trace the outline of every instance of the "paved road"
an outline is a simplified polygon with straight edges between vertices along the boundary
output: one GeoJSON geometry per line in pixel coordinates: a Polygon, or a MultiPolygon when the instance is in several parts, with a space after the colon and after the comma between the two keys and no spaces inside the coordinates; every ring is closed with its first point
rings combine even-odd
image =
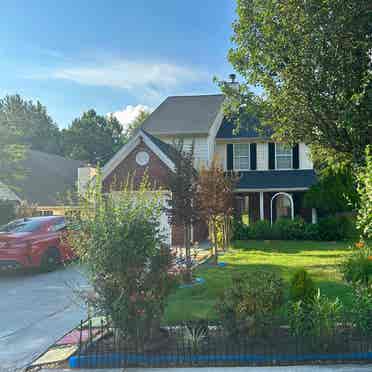
{"type": "Polygon", "coordinates": [[[14,371],[18,368],[26,365],[41,352],[45,350],[49,345],[78,323],[86,314],[84,307],[79,301],[76,292],[77,288],[83,289],[88,287],[82,273],[75,264],[49,273],[35,273],[4,275],[0,275],[0,371],[14,371]]]}

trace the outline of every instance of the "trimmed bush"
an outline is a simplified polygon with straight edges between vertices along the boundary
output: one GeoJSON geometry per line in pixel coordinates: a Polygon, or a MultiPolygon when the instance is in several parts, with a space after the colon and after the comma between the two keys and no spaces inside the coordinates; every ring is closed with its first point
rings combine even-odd
{"type": "Polygon", "coordinates": [[[304,302],[308,302],[314,298],[316,291],[315,285],[313,281],[308,273],[305,269],[298,269],[293,275],[290,281],[290,297],[292,301],[298,301],[300,300],[304,302]]]}
{"type": "Polygon", "coordinates": [[[308,224],[301,218],[297,216],[294,220],[286,219],[279,219],[272,225],[266,220],[247,225],[242,224],[238,219],[234,219],[233,230],[233,240],[263,240],[267,239],[284,240],[316,240],[331,241],[348,239],[352,239],[356,237],[356,229],[354,219],[348,216],[331,216],[320,220],[318,224],[308,224]]]}

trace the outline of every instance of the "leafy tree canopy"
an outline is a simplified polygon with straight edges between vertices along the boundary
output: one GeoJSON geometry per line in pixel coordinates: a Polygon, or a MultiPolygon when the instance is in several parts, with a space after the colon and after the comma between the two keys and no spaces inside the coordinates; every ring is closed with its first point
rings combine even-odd
{"type": "Polygon", "coordinates": [[[6,127],[11,130],[14,139],[14,134],[16,134],[18,144],[26,145],[32,149],[57,154],[61,153],[60,142],[60,133],[57,125],[48,114],[46,108],[39,102],[27,101],[17,94],[15,95],[8,95],[0,100],[0,126],[4,129],[6,127]]]}
{"type": "Polygon", "coordinates": [[[150,112],[145,110],[142,110],[136,118],[130,123],[123,136],[123,138],[125,142],[129,140],[135,133],[136,131],[142,124],[150,115],[150,112]]]}
{"type": "Polygon", "coordinates": [[[93,109],[86,112],[80,117],[74,120],[69,128],[62,130],[63,146],[63,151],[65,156],[85,161],[95,165],[99,163],[103,165],[118,151],[122,144],[122,127],[118,120],[113,116],[103,116],[99,115],[93,109]]]}
{"type": "Polygon", "coordinates": [[[372,137],[372,59],[371,53],[372,31],[371,25],[372,9],[370,0],[295,0],[291,1],[269,0],[237,0],[237,19],[233,26],[234,31],[233,40],[235,47],[229,51],[229,60],[245,81],[240,95],[231,95],[232,107],[238,114],[245,112],[253,107],[260,107],[254,112],[260,115],[261,121],[272,126],[277,139],[294,142],[303,141],[325,149],[321,152],[313,151],[313,156],[332,161],[339,156],[344,161],[355,164],[363,164],[365,160],[364,150],[372,137]],[[248,89],[248,85],[261,86],[265,93],[261,98],[254,98],[248,89]]]}

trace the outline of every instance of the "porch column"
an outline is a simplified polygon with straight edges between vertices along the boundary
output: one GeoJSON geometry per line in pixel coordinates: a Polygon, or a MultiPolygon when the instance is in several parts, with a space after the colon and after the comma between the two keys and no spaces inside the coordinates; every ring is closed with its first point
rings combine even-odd
{"type": "Polygon", "coordinates": [[[314,208],[312,208],[312,224],[316,224],[317,222],[317,210],[314,208]]]}
{"type": "Polygon", "coordinates": [[[260,192],[260,220],[264,220],[264,193],[262,192],[260,192]]]}

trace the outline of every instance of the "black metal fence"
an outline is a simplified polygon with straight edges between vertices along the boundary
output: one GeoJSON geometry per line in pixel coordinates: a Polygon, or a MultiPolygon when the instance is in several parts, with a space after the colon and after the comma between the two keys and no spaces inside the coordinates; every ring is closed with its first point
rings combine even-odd
{"type": "Polygon", "coordinates": [[[216,321],[188,322],[176,326],[162,327],[159,332],[150,339],[127,337],[111,324],[102,320],[99,326],[95,326],[89,321],[81,324],[80,346],[77,355],[70,359],[70,366],[74,368],[121,367],[132,367],[136,366],[153,367],[197,366],[260,365],[284,365],[329,362],[372,361],[372,335],[358,331],[351,322],[343,321],[331,330],[323,329],[304,335],[294,334],[288,325],[279,319],[271,319],[258,327],[243,321],[234,332],[225,324],[216,321]]]}

